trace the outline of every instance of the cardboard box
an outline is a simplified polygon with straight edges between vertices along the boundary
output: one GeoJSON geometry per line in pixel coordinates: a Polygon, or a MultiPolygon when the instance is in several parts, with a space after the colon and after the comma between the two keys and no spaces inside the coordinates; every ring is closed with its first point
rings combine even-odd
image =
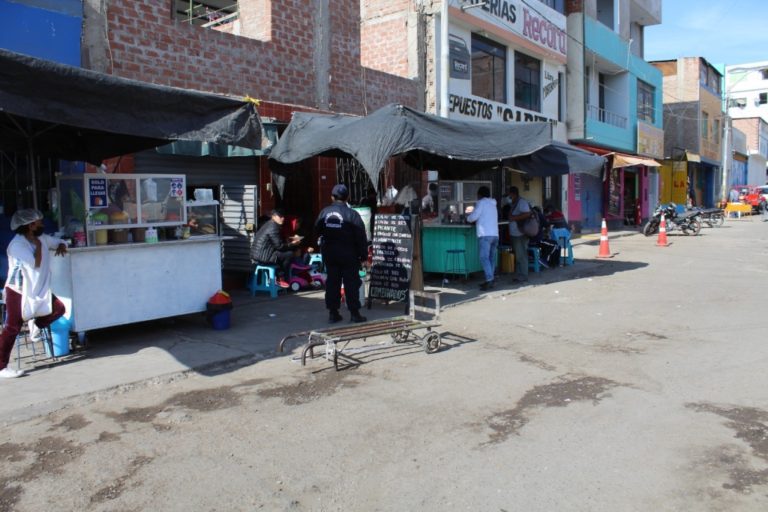
{"type": "Polygon", "coordinates": [[[502,250],[500,253],[500,273],[514,273],[515,269],[515,260],[514,253],[509,250],[502,250]]]}

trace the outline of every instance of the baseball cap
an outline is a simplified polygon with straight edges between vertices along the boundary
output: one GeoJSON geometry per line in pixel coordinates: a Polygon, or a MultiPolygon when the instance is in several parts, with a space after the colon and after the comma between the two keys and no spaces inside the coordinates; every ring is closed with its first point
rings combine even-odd
{"type": "Polygon", "coordinates": [[[334,197],[342,200],[347,198],[349,194],[348,188],[343,184],[338,184],[333,187],[331,194],[334,197]]]}

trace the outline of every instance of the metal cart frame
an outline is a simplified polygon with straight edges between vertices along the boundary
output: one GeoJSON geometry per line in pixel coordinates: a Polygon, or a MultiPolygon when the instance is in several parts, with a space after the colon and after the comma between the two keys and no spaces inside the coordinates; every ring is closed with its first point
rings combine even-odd
{"type": "Polygon", "coordinates": [[[364,352],[381,348],[381,345],[347,348],[346,343],[389,334],[395,343],[420,340],[426,353],[433,353],[439,350],[441,343],[441,334],[431,329],[439,326],[440,294],[410,290],[409,295],[409,314],[392,318],[369,321],[357,324],[294,333],[284,337],[278,345],[278,351],[283,352],[286,341],[293,338],[308,337],[302,350],[301,359],[302,366],[306,365],[307,354],[314,358],[314,348],[325,344],[325,356],[327,360],[333,361],[335,370],[339,370],[338,359],[340,355],[364,352]],[[427,299],[434,302],[434,308],[416,304],[415,298],[427,299]],[[431,320],[419,320],[415,317],[418,312],[431,314],[431,320]],[[414,331],[423,330],[427,331],[419,337],[414,331]],[[339,348],[338,343],[345,343],[344,347],[339,348]]]}

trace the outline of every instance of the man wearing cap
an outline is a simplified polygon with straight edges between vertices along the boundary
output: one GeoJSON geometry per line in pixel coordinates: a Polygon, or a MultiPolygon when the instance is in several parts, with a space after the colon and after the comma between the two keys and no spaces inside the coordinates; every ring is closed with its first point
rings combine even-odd
{"type": "Polygon", "coordinates": [[[294,250],[299,243],[299,238],[295,237],[286,242],[281,238],[281,228],[285,219],[283,211],[275,208],[271,213],[271,218],[256,233],[249,253],[253,262],[270,265],[276,265],[283,272],[283,277],[277,280],[278,285],[284,288],[289,286],[287,280],[290,261],[293,256],[294,250]]]}
{"type": "Polygon", "coordinates": [[[65,313],[65,306],[50,292],[51,280],[50,259],[50,250],[55,249],[55,254],[62,256],[67,252],[67,246],[61,239],[43,234],[42,213],[35,209],[24,209],[16,212],[11,219],[10,227],[16,234],[9,244],[7,250],[9,266],[7,279],[5,286],[6,319],[0,339],[0,378],[17,378],[25,373],[20,370],[14,370],[8,367],[11,352],[17,336],[24,322],[34,318],[38,328],[46,328],[65,313]]]}
{"type": "Polygon", "coordinates": [[[339,313],[342,282],[346,293],[346,302],[351,315],[351,322],[363,322],[367,319],[359,314],[361,306],[358,291],[362,283],[359,276],[360,265],[367,260],[368,249],[364,223],[358,212],[349,207],[346,201],[350,193],[344,184],[336,184],[332,190],[332,203],[321,211],[315,223],[315,233],[319,236],[323,259],[327,272],[325,299],[326,307],[329,311],[329,322],[335,323],[343,319],[339,313]]]}

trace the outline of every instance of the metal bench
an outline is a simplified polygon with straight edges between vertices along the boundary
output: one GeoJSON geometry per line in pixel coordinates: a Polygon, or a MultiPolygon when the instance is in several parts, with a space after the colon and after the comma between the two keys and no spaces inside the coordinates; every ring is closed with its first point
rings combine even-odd
{"type": "Polygon", "coordinates": [[[325,358],[333,362],[335,369],[339,370],[338,359],[340,355],[346,355],[380,349],[384,345],[380,344],[348,349],[347,343],[389,334],[393,343],[420,342],[426,353],[433,353],[439,350],[441,343],[441,335],[431,329],[439,326],[440,293],[421,292],[412,290],[409,294],[410,306],[408,315],[354,324],[300,332],[288,335],[281,340],[277,351],[282,352],[288,339],[307,337],[300,358],[302,366],[306,364],[307,353],[313,359],[315,347],[325,345],[325,358]],[[416,304],[416,298],[434,301],[434,308],[416,304]],[[432,316],[430,320],[417,320],[417,312],[427,313],[432,316]],[[424,334],[420,336],[413,331],[426,330],[424,334]],[[338,344],[345,344],[341,348],[338,344]]]}

